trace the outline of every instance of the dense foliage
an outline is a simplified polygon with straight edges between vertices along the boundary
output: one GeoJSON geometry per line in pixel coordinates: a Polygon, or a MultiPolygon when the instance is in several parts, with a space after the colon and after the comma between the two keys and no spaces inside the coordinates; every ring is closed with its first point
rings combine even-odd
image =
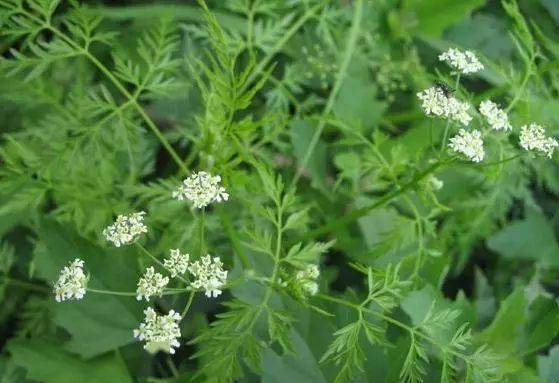
{"type": "Polygon", "coordinates": [[[0,382],[92,383],[149,382],[464,382],[559,383],[559,348],[553,344],[559,331],[557,215],[559,184],[555,135],[559,134],[559,2],[551,0],[347,0],[245,0],[185,2],[86,2],[54,0],[0,0],[0,127],[0,264],[2,351],[0,359],[0,382]]]}

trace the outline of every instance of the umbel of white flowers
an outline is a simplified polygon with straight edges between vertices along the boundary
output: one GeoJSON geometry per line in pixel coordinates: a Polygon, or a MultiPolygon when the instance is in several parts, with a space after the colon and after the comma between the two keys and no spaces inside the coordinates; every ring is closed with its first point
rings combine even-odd
{"type": "Polygon", "coordinates": [[[113,225],[106,228],[103,232],[103,234],[108,241],[112,242],[117,247],[128,244],[134,241],[135,238],[143,233],[147,233],[147,228],[143,222],[145,212],[141,211],[142,212],[133,213],[129,215],[119,215],[113,225]]]}
{"type": "Polygon", "coordinates": [[[521,127],[520,137],[520,146],[526,150],[535,151],[544,154],[551,158],[555,149],[559,146],[558,142],[553,138],[545,136],[545,129],[537,124],[533,123],[521,127]]]}
{"type": "Polygon", "coordinates": [[[417,97],[422,101],[422,107],[426,115],[450,119],[459,122],[465,126],[469,124],[473,117],[468,112],[470,106],[468,103],[462,102],[452,96],[447,96],[441,88],[437,86],[433,86],[417,93],[417,97]]]}
{"type": "Polygon", "coordinates": [[[192,283],[192,287],[199,289],[204,289],[206,297],[218,297],[222,292],[221,288],[225,285],[228,271],[223,270],[223,264],[218,256],[212,258],[209,254],[205,256],[189,265],[189,271],[195,279],[192,283]]]}
{"type": "Polygon", "coordinates": [[[153,308],[149,307],[144,311],[145,317],[144,322],[140,324],[139,328],[133,331],[134,337],[141,341],[145,341],[144,349],[153,354],[159,351],[163,351],[174,355],[176,348],[180,347],[179,339],[181,335],[179,324],[181,316],[172,309],[167,315],[158,315],[153,308]]]}
{"type": "Polygon", "coordinates": [[[140,279],[138,283],[137,290],[137,300],[140,300],[144,297],[147,302],[153,296],[161,296],[163,292],[169,281],[169,277],[164,277],[161,273],[156,273],[153,267],[148,267],[144,275],[140,279]]]}
{"type": "Polygon", "coordinates": [[[471,160],[475,162],[481,162],[484,158],[485,154],[483,146],[483,142],[481,132],[477,130],[473,130],[469,132],[464,129],[460,129],[458,133],[455,137],[451,138],[449,143],[449,147],[456,152],[461,153],[471,160]]]}
{"type": "Polygon", "coordinates": [[[499,108],[498,105],[489,100],[484,100],[486,101],[481,102],[479,109],[480,113],[484,116],[490,126],[494,130],[501,131],[499,130],[508,131],[512,130],[512,127],[508,120],[508,116],[505,111],[499,108]]]}
{"type": "Polygon", "coordinates": [[[458,72],[464,74],[468,74],[475,73],[484,69],[483,65],[474,53],[470,51],[461,51],[455,48],[451,48],[439,55],[439,60],[445,62],[452,68],[458,72]]]}
{"type": "Polygon", "coordinates": [[[77,258],[61,270],[58,280],[54,286],[55,299],[59,302],[71,299],[82,299],[86,292],[87,277],[83,271],[84,261],[77,258]]]}
{"type": "Polygon", "coordinates": [[[182,184],[172,193],[172,197],[182,201],[183,200],[190,200],[196,208],[203,208],[214,202],[228,201],[229,196],[224,187],[220,186],[221,178],[219,175],[213,176],[205,171],[201,171],[197,173],[194,173],[187,178],[183,180],[182,184]]]}
{"type": "Polygon", "coordinates": [[[316,281],[319,277],[320,273],[319,269],[317,265],[312,264],[309,265],[303,270],[298,271],[296,275],[296,279],[301,285],[302,290],[307,294],[313,296],[311,295],[316,295],[319,289],[316,281]]]}
{"type": "Polygon", "coordinates": [[[190,255],[188,254],[182,254],[179,249],[170,249],[170,257],[164,260],[164,266],[170,273],[173,278],[179,275],[185,274],[188,269],[189,265],[189,261],[190,255]]]}

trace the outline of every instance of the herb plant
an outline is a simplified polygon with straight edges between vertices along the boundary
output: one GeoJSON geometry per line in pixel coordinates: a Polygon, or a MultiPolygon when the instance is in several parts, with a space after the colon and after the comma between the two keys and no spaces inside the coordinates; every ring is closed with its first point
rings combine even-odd
{"type": "Polygon", "coordinates": [[[0,0],[0,89],[2,124],[0,151],[0,267],[3,343],[0,367],[2,382],[330,382],[559,383],[557,336],[559,329],[557,270],[559,266],[556,211],[559,180],[556,161],[559,87],[559,6],[552,1],[417,0],[347,1],[311,0],[240,0],[188,3],[112,3],[51,0],[0,0]]]}

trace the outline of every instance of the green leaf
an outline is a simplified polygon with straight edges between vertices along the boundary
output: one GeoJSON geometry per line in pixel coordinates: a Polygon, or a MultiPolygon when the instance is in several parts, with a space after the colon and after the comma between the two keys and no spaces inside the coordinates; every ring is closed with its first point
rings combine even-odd
{"type": "Polygon", "coordinates": [[[479,334],[479,341],[487,344],[498,352],[503,353],[512,353],[516,351],[521,336],[522,326],[524,324],[528,302],[523,289],[519,288],[509,295],[502,304],[494,320],[489,327],[479,334]]]}
{"type": "Polygon", "coordinates": [[[299,334],[294,330],[291,335],[291,342],[293,346],[294,354],[279,355],[270,348],[266,348],[262,354],[262,383],[281,383],[285,382],[310,383],[325,383],[326,380],[319,368],[315,358],[299,334]]]}
{"type": "Polygon", "coordinates": [[[552,225],[548,222],[544,215],[540,212],[530,211],[524,220],[515,221],[507,225],[500,231],[496,233],[487,240],[488,247],[502,256],[511,259],[532,260],[546,266],[559,266],[559,257],[556,256],[559,252],[559,246],[556,239],[552,225]]]}
{"type": "MultiPolygon", "coordinates": [[[[297,159],[300,167],[304,160],[310,143],[315,131],[316,124],[302,120],[293,120],[290,124],[290,129],[289,131],[293,148],[293,152],[297,159]]],[[[308,175],[312,180],[313,186],[319,188],[323,185],[326,175],[326,146],[322,140],[319,140],[314,150],[304,167],[304,174],[308,175]]]]}
{"type": "Polygon", "coordinates": [[[122,383],[132,383],[133,381],[130,376],[123,361],[115,352],[87,361],[81,359],[62,350],[60,346],[45,340],[23,340],[11,341],[6,348],[11,354],[15,364],[27,369],[27,378],[46,383],[97,383],[101,382],[122,383]]]}
{"type": "Polygon", "coordinates": [[[547,356],[538,356],[537,362],[539,377],[547,383],[554,383],[559,382],[559,346],[555,346],[551,348],[547,356]]]}
{"type": "MultiPolygon", "coordinates": [[[[55,323],[68,331],[73,337],[66,345],[68,349],[88,358],[98,355],[135,341],[133,337],[133,329],[137,327],[141,319],[141,307],[133,297],[120,297],[91,293],[87,293],[83,300],[62,302],[53,305],[55,323]]],[[[55,281],[61,268],[77,257],[85,261],[85,271],[90,273],[89,287],[119,291],[134,291],[137,278],[135,261],[138,255],[130,253],[126,250],[120,251],[106,251],[93,245],[66,228],[50,220],[46,220],[41,223],[38,232],[40,243],[35,255],[35,261],[38,275],[50,283],[55,281]]]]}
{"type": "Polygon", "coordinates": [[[485,4],[485,0],[463,0],[459,1],[453,0],[404,0],[402,7],[402,12],[408,17],[412,18],[410,33],[415,33],[426,36],[433,37],[440,37],[445,29],[463,19],[471,12],[485,4]]]}

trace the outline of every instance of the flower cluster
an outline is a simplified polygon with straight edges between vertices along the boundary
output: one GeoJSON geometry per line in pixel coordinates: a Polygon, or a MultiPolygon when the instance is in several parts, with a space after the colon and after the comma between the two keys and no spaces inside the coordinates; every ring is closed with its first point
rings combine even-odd
{"type": "Polygon", "coordinates": [[[458,134],[454,137],[450,139],[449,147],[456,152],[462,153],[471,160],[475,162],[481,162],[484,158],[485,154],[483,146],[483,142],[481,132],[477,130],[473,130],[469,132],[464,129],[460,129],[458,134]]]}
{"type": "Polygon", "coordinates": [[[164,266],[170,273],[173,278],[179,275],[183,275],[188,270],[189,264],[189,254],[182,254],[179,249],[170,249],[170,257],[164,260],[164,266]]]}
{"type": "Polygon", "coordinates": [[[520,146],[526,150],[539,152],[546,155],[551,158],[555,149],[559,144],[554,138],[548,137],[545,134],[545,129],[537,124],[533,123],[521,127],[520,138],[520,146]]]}
{"type": "Polygon", "coordinates": [[[457,121],[466,126],[470,123],[472,117],[468,112],[470,106],[468,103],[462,102],[452,96],[447,96],[441,88],[437,86],[433,86],[417,93],[417,97],[422,101],[422,107],[426,115],[433,115],[439,117],[448,118],[457,121]]]}
{"type": "Polygon", "coordinates": [[[148,267],[144,275],[140,279],[138,283],[137,292],[137,300],[141,300],[144,297],[147,302],[151,296],[161,296],[165,287],[166,287],[169,281],[169,277],[164,277],[160,273],[156,273],[153,267],[148,267]]]}
{"type": "Polygon", "coordinates": [[[128,215],[119,215],[114,224],[106,228],[103,233],[107,240],[114,243],[114,245],[118,247],[131,243],[138,235],[147,232],[147,228],[143,223],[145,212],[142,211],[128,215]]]}
{"type": "Polygon", "coordinates": [[[207,297],[217,297],[223,292],[220,288],[225,285],[228,271],[223,270],[223,264],[218,256],[213,258],[209,255],[207,255],[189,265],[189,271],[195,279],[192,283],[192,286],[197,289],[204,289],[207,297]]]}
{"type": "Polygon", "coordinates": [[[181,200],[189,200],[198,208],[203,208],[214,202],[218,202],[227,201],[229,196],[225,189],[220,185],[221,179],[220,175],[213,176],[206,172],[202,171],[193,174],[184,180],[177,190],[173,192],[172,197],[181,200]]]}
{"type": "Polygon", "coordinates": [[[475,73],[484,69],[483,65],[472,51],[465,51],[463,52],[455,48],[451,48],[439,55],[439,60],[447,63],[451,67],[463,74],[475,73]]]}
{"type": "Polygon", "coordinates": [[[79,299],[83,298],[86,292],[87,277],[83,271],[84,261],[77,258],[68,265],[70,266],[65,266],[61,271],[58,280],[54,286],[55,300],[59,302],[70,299],[79,299]]]}
{"type": "Polygon", "coordinates": [[[145,341],[144,349],[151,353],[155,353],[161,350],[174,355],[176,348],[180,347],[178,340],[181,336],[179,324],[181,318],[179,314],[172,310],[166,315],[159,315],[150,307],[144,310],[145,320],[141,323],[139,328],[133,331],[135,337],[141,341],[145,341]]]}
{"type": "Polygon", "coordinates": [[[302,290],[307,294],[312,296],[318,294],[318,285],[316,281],[319,277],[320,273],[319,269],[317,265],[312,264],[307,266],[304,270],[298,271],[296,275],[296,280],[300,282],[302,290]]]}
{"type": "Polygon", "coordinates": [[[508,117],[506,112],[498,107],[498,105],[489,100],[485,100],[480,104],[479,111],[485,118],[493,130],[501,131],[500,130],[508,131],[512,130],[512,126],[509,122],[508,117]]]}

